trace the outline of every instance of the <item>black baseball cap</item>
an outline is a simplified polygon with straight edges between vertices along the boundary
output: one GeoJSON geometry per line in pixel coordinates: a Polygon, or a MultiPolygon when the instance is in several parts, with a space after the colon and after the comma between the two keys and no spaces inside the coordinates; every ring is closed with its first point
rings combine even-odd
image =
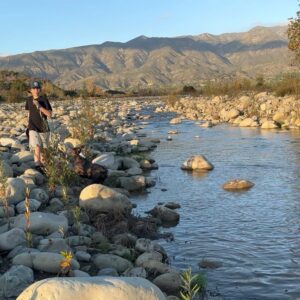
{"type": "Polygon", "coordinates": [[[32,89],[36,88],[41,89],[41,85],[40,82],[36,81],[32,81],[34,82],[31,82],[30,87],[32,89]]]}

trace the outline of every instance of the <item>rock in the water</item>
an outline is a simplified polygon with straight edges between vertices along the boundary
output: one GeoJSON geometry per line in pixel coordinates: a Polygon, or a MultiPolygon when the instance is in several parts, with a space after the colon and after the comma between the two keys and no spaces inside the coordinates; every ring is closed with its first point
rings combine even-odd
{"type": "Polygon", "coordinates": [[[132,263],[129,261],[123,258],[116,255],[110,254],[98,254],[93,257],[93,261],[96,266],[100,269],[107,268],[112,268],[116,269],[118,273],[122,273],[127,269],[133,267],[132,263]]]}
{"type": "Polygon", "coordinates": [[[84,188],[81,192],[79,202],[80,207],[91,210],[100,212],[119,211],[131,211],[132,205],[128,198],[124,195],[115,191],[112,189],[100,184],[93,184],[84,188]]]}
{"type": "Polygon", "coordinates": [[[180,216],[177,212],[169,208],[162,205],[158,205],[153,208],[153,209],[149,211],[150,214],[155,217],[160,219],[163,223],[177,224],[179,222],[180,216]]]}
{"type": "Polygon", "coordinates": [[[20,245],[26,244],[26,240],[24,230],[18,228],[14,228],[4,233],[0,234],[0,250],[11,250],[20,245]]]}
{"type": "Polygon", "coordinates": [[[135,262],[135,265],[138,266],[143,266],[144,263],[150,260],[154,260],[157,261],[162,262],[163,257],[162,254],[156,251],[151,251],[153,252],[145,252],[139,256],[138,257],[135,262]]]}
{"type": "Polygon", "coordinates": [[[215,167],[206,159],[206,157],[202,155],[194,155],[196,156],[192,156],[182,164],[181,169],[186,170],[211,170],[215,167]]]}
{"type": "Polygon", "coordinates": [[[32,269],[29,268],[25,266],[20,265],[18,266],[13,266],[5,273],[0,277],[0,299],[6,299],[11,297],[15,298],[25,289],[31,284],[34,282],[34,277],[32,269]]]}
{"type": "MultiPolygon", "coordinates": [[[[43,234],[45,235],[50,234],[61,229],[67,232],[68,226],[68,221],[66,217],[62,215],[57,215],[50,213],[38,212],[34,212],[30,214],[30,223],[29,232],[36,234],[43,234]]],[[[26,220],[23,214],[19,215],[12,220],[12,227],[17,228],[22,228],[24,231],[26,227],[26,220]]]]}
{"type": "Polygon", "coordinates": [[[275,129],[279,128],[279,127],[275,121],[269,120],[267,121],[265,121],[261,126],[262,129],[275,129]]]}
{"type": "MultiPolygon", "coordinates": [[[[38,271],[41,271],[49,273],[57,274],[61,271],[61,267],[60,265],[64,258],[62,255],[56,253],[44,252],[36,252],[34,253],[22,253],[14,257],[12,263],[15,265],[23,265],[38,271]]],[[[71,262],[71,269],[79,269],[79,264],[76,260],[72,259],[71,262]]]]}
{"type": "Polygon", "coordinates": [[[180,124],[182,122],[181,118],[174,118],[172,119],[171,119],[169,123],[173,125],[180,124]]]}
{"type": "Polygon", "coordinates": [[[254,185],[255,184],[247,180],[241,179],[235,179],[237,180],[233,180],[226,182],[223,186],[223,188],[226,190],[243,190],[252,188],[254,185]]]}
{"type": "Polygon", "coordinates": [[[166,299],[160,289],[149,281],[143,278],[127,277],[118,278],[114,277],[105,277],[102,276],[98,277],[53,278],[47,279],[37,282],[30,286],[19,296],[17,300],[55,300],[62,299],[69,300],[73,299],[88,300],[102,299],[125,300],[131,300],[135,299],[140,300],[164,300],[166,299]]]}

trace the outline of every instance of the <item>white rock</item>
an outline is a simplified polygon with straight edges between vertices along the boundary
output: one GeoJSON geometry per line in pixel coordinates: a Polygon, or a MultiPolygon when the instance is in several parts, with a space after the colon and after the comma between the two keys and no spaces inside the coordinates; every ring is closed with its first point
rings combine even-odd
{"type": "Polygon", "coordinates": [[[115,191],[112,189],[100,184],[93,184],[86,187],[81,191],[79,199],[79,203],[80,207],[97,211],[102,211],[104,212],[116,210],[122,211],[126,210],[129,211],[132,209],[132,205],[128,198],[124,195],[115,191]]]}
{"type": "Polygon", "coordinates": [[[94,159],[93,159],[92,163],[107,167],[108,169],[117,170],[118,168],[118,164],[116,161],[114,153],[106,153],[99,156],[94,159]]]}
{"type": "Polygon", "coordinates": [[[206,159],[206,157],[202,155],[196,155],[192,156],[182,164],[181,169],[186,170],[211,170],[215,167],[206,159]]]}
{"type": "Polygon", "coordinates": [[[86,300],[104,299],[121,300],[164,300],[166,299],[162,292],[157,287],[147,280],[143,278],[127,277],[118,278],[114,277],[102,277],[62,278],[52,278],[39,281],[28,287],[16,300],[51,300],[60,299],[71,300],[75,299],[86,300]],[[50,294],[52,298],[48,298],[50,294]]]}
{"type": "Polygon", "coordinates": [[[33,153],[29,151],[20,151],[20,152],[13,154],[10,160],[12,164],[13,163],[26,163],[34,160],[33,153]]]}

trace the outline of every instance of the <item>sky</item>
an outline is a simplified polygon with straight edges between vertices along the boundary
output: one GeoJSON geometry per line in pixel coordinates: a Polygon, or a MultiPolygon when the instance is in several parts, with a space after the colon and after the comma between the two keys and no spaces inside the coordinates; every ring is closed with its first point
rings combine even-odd
{"type": "Polygon", "coordinates": [[[185,35],[195,35],[207,32],[213,34],[219,34],[227,32],[237,32],[246,31],[255,26],[271,26],[287,24],[288,18],[294,17],[299,8],[296,0],[2,0],[0,12],[0,56],[44,50],[55,49],[60,49],[93,44],[100,44],[106,41],[112,41],[125,42],[141,35],[152,37],[171,37],[185,35]]]}

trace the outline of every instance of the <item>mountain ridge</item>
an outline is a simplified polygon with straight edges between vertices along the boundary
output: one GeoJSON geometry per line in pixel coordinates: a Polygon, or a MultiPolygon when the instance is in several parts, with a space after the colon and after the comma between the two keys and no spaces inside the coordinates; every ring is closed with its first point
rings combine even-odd
{"type": "Polygon", "coordinates": [[[5,57],[0,57],[0,69],[7,69],[25,73],[31,76],[43,77],[52,80],[57,84],[66,88],[81,88],[88,79],[103,88],[116,89],[127,89],[133,87],[153,87],[165,85],[197,84],[204,80],[238,76],[253,77],[260,75],[272,77],[284,72],[290,71],[286,32],[287,26],[266,27],[258,26],[246,32],[232,33],[226,33],[219,35],[214,35],[207,33],[191,36],[169,37],[147,37],[142,35],[123,43],[107,41],[101,44],[88,45],[64,49],[57,49],[21,54],[5,57]]]}

